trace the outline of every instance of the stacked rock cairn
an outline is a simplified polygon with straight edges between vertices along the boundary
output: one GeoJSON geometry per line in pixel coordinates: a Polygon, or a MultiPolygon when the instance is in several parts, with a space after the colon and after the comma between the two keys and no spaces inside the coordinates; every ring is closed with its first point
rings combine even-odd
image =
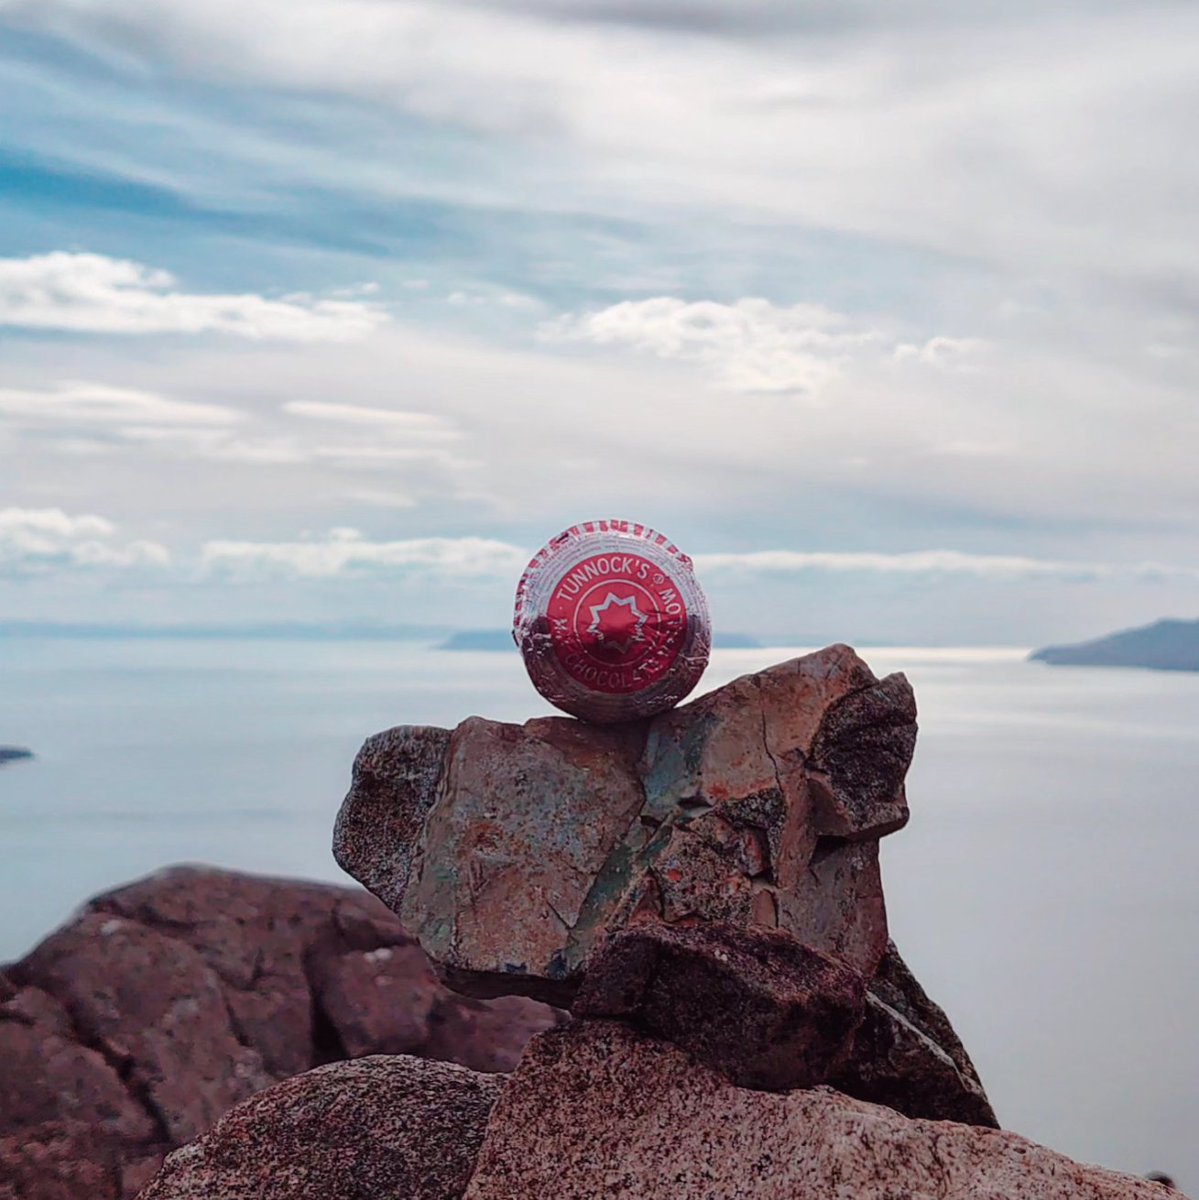
{"type": "Polygon", "coordinates": [[[889,940],[879,866],[879,841],[909,819],[903,784],[917,738],[914,696],[903,675],[877,679],[850,648],[838,645],[731,683],[683,707],[621,726],[546,717],[515,726],[472,717],[454,729],[397,727],[366,742],[334,832],[336,858],[401,917],[450,987],[480,999],[523,994],[570,1011],[530,1040],[506,1077],[401,1054],[380,1054],[310,1070],[241,1103],[197,1141],[173,1154],[143,1200],[1167,1200],[1164,1185],[1083,1165],[998,1127],[979,1079],[945,1015],[924,993],[889,940]]]}
{"type": "MultiPolygon", "coordinates": [[[[889,939],[879,863],[879,840],[908,821],[904,782],[917,736],[915,700],[907,679],[897,673],[879,681],[852,649],[839,645],[735,681],[685,706],[644,721],[605,727],[552,716],[514,725],[473,717],[453,729],[402,726],[369,739],[356,759],[352,786],[337,820],[334,847],[338,862],[396,912],[453,989],[475,997],[524,994],[570,1010],[571,1022],[534,1040],[518,1075],[535,1096],[542,1063],[548,1088],[574,1057],[594,1075],[597,1057],[616,1069],[637,1045],[667,1046],[737,1088],[783,1094],[820,1085],[913,1116],[995,1128],[996,1120],[976,1072],[943,1012],[928,999],[889,939]]],[[[470,1196],[538,1195],[536,1180],[508,1178],[532,1167],[523,1147],[490,1137],[470,1196]]],[[[553,1144],[556,1133],[542,1112],[538,1134],[553,1144]]]]}

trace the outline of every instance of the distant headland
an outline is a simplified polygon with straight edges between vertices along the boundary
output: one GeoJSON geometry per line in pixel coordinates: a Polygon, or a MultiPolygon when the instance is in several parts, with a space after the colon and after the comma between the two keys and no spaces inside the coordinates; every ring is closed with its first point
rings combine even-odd
{"type": "MultiPolygon", "coordinates": [[[[515,651],[515,646],[511,632],[506,629],[459,630],[438,644],[438,649],[452,651],[515,651]]],[[[759,649],[763,644],[748,634],[727,633],[714,636],[714,649],[759,649]]]]}
{"type": "Polygon", "coordinates": [[[1066,665],[1146,668],[1160,670],[1199,671],[1199,620],[1164,619],[1147,626],[1119,632],[1099,639],[1067,646],[1054,646],[1036,650],[1030,655],[1030,659],[1054,665],[1066,665]]]}
{"type": "Polygon", "coordinates": [[[31,759],[35,756],[32,751],[26,748],[0,745],[0,764],[12,761],[31,759]]]}

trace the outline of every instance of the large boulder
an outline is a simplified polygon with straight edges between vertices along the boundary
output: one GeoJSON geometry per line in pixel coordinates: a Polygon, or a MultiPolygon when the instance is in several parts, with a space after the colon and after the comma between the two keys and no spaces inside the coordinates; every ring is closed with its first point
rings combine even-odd
{"type": "Polygon", "coordinates": [[[377,1056],[320,1067],[266,1090],[228,1112],[206,1135],[170,1156],[160,1174],[141,1195],[141,1200],[450,1200],[460,1199],[470,1178],[500,1083],[499,1077],[406,1056],[377,1056]]]}
{"type": "Polygon", "coordinates": [[[452,732],[424,727],[394,729],[367,742],[355,763],[353,783],[338,819],[333,848],[340,863],[397,911],[452,986],[476,995],[527,994],[556,1004],[571,1001],[592,954],[614,933],[648,916],[671,925],[719,923],[777,929],[871,978],[886,948],[887,932],[878,862],[878,840],[908,819],[903,783],[917,734],[912,689],[899,674],[879,681],[849,647],[836,646],[743,678],[653,720],[606,728],[554,717],[512,726],[472,717],[452,732]]]}
{"type": "Polygon", "coordinates": [[[131,1096],[140,1098],[167,1141],[178,1145],[203,1131],[233,1104],[272,1082],[260,1051],[237,1040],[219,978],[198,952],[185,942],[129,920],[89,911],[40,945],[12,974],[22,983],[53,995],[68,1013],[79,1040],[96,1051],[118,1071],[131,1096]]]}
{"type": "Polygon", "coordinates": [[[129,1198],[153,1174],[165,1153],[204,1132],[232,1106],[274,1082],[323,1063],[378,1053],[422,1055],[492,1072],[512,1069],[529,1037],[560,1019],[552,1009],[518,997],[491,1002],[455,995],[441,984],[421,950],[384,905],[358,889],[269,879],[188,866],[169,870],[97,898],[20,962],[0,970],[0,1139],[0,1181],[8,1171],[22,1179],[19,1196],[39,1196],[27,1180],[37,1174],[48,1199],[101,1163],[118,1195],[129,1198]]]}
{"type": "Polygon", "coordinates": [[[895,1200],[899,1197],[951,1200],[1166,1200],[1161,1185],[1077,1163],[1014,1134],[948,1122],[916,1120],[822,1087],[781,1095],[736,1087],[677,1048],[611,1021],[585,1021],[534,1038],[517,1070],[507,1081],[493,1112],[466,1200],[512,1200],[516,1197],[553,1197],[557,1200],[642,1200],[652,1196],[677,1200],[895,1200]]]}

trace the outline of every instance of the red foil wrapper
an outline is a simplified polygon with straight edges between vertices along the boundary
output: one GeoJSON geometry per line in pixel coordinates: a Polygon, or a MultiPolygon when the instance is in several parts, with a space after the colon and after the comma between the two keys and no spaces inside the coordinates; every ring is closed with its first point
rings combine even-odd
{"type": "Polygon", "coordinates": [[[707,604],[688,557],[664,536],[645,526],[627,521],[607,520],[573,525],[544,546],[530,562],[517,587],[513,635],[534,686],[553,706],[593,723],[612,723],[649,717],[675,706],[695,688],[708,663],[711,634],[707,604]]]}

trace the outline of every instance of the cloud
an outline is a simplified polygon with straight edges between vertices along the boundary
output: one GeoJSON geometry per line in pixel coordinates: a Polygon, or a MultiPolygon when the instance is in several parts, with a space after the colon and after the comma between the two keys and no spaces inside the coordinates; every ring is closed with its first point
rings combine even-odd
{"type": "Polygon", "coordinates": [[[268,466],[308,466],[321,464],[348,471],[387,471],[404,464],[422,465],[448,472],[471,468],[475,464],[436,446],[380,444],[368,442],[327,443],[314,438],[279,432],[250,437],[234,436],[224,430],[184,429],[145,426],[122,428],[117,435],[125,442],[152,448],[177,458],[268,466]]]}
{"type": "MultiPolygon", "coordinates": [[[[985,564],[884,556],[887,566],[713,566],[751,603],[794,607],[794,570],[826,572],[810,590],[860,592],[864,608],[906,578],[976,580],[974,618],[1000,593],[1014,625],[1054,619],[1037,597],[1052,591],[1072,613],[1100,613],[1106,595],[1193,608],[1194,584],[1174,567],[1175,597],[1106,571],[1118,561],[1188,562],[1199,530],[1197,359],[1161,350],[1195,344],[1199,291],[1198,157],[1177,152],[1194,141],[1198,7],[1164,3],[829,0],[478,0],[0,0],[0,83],[27,102],[9,150],[44,169],[0,200],[12,255],[34,246],[89,246],[145,264],[170,264],[183,281],[121,284],[158,298],[210,288],[261,292],[305,278],[324,300],[377,304],[381,297],[341,286],[377,274],[397,317],[364,343],[297,345],[205,337],[129,353],[113,339],[7,338],[2,384],[37,391],[68,375],[245,412],[241,423],[154,421],[0,419],[6,503],[154,514],[172,547],[227,537],[306,542],[295,531],[358,524],[375,540],[474,531],[512,543],[614,504],[664,526],[689,547],[830,547],[986,549],[985,564]],[[988,588],[991,579],[1071,579],[1082,569],[1109,584],[988,588]],[[529,330],[558,310],[569,314],[532,347],[529,330]],[[540,296],[544,311],[505,307],[507,294],[540,296]]],[[[971,618],[946,601],[914,616],[935,636],[971,618]]],[[[274,298],[311,316],[312,296],[274,298]]]]}
{"type": "MultiPolygon", "coordinates": [[[[443,134],[459,129],[507,140],[509,153],[472,158],[459,142],[441,142],[436,155],[409,154],[390,170],[371,132],[332,148],[320,137],[289,146],[270,122],[226,121],[225,131],[248,156],[238,190],[259,200],[263,171],[283,190],[294,176],[339,188],[351,180],[377,194],[473,196],[545,212],[586,210],[635,219],[653,209],[663,229],[697,207],[722,213],[780,254],[797,226],[838,231],[1036,272],[1076,271],[1095,278],[1194,286],[1199,272],[1192,193],[1198,167],[1177,149],[1194,141],[1195,81],[1191,46],[1199,18],[1193,6],[1159,0],[955,5],[938,0],[905,3],[669,2],[530,0],[474,4],[429,0],[120,0],[3,0],[0,20],[74,42],[132,74],[139,67],[282,97],[350,96],[443,134]],[[466,181],[452,169],[467,161],[486,172],[466,181]]],[[[207,195],[218,183],[193,167],[173,156],[193,191],[207,195]]],[[[346,130],[329,111],[325,132],[346,130]]]]}
{"type": "MultiPolygon", "coordinates": [[[[204,545],[201,557],[205,569],[241,577],[278,575],[317,579],[349,577],[365,573],[426,571],[443,576],[516,577],[530,558],[529,548],[501,541],[476,537],[372,541],[353,528],[340,528],[319,537],[283,542],[211,541],[204,545]]],[[[736,576],[792,575],[806,572],[839,574],[854,573],[969,577],[980,581],[1003,582],[1044,579],[1075,583],[1114,580],[1199,582],[1199,565],[1146,562],[1095,562],[1013,555],[986,555],[947,550],[925,550],[901,553],[839,552],[809,552],[784,549],[737,553],[698,553],[692,556],[700,576],[727,579],[736,576]]]]}
{"type": "Polygon", "coordinates": [[[355,405],[299,401],[283,404],[284,411],[296,416],[357,426],[369,427],[428,438],[451,438],[459,436],[442,417],[425,413],[375,408],[355,405]]]}
{"type": "Polygon", "coordinates": [[[400,510],[415,508],[419,502],[409,494],[392,490],[374,489],[353,489],[347,493],[347,498],[354,502],[380,508],[400,510]]]}
{"type": "Polygon", "coordinates": [[[541,336],[548,341],[571,341],[630,348],[665,359],[692,362],[711,368],[725,387],[738,392],[814,394],[842,373],[855,358],[884,356],[936,366],[959,362],[982,347],[981,340],[934,337],[922,345],[899,343],[879,329],[856,327],[847,316],[814,304],[777,305],[763,298],[745,297],[730,304],[713,301],[688,302],[671,296],[624,301],[597,311],[566,316],[542,325],[541,336]]]}
{"type": "Polygon", "coordinates": [[[700,554],[693,556],[698,571],[711,573],[786,574],[813,572],[968,576],[984,580],[1009,581],[1043,578],[1080,582],[1117,578],[1147,580],[1173,579],[1199,581],[1199,566],[1156,563],[1123,563],[1044,559],[1013,555],[984,555],[945,550],[933,550],[902,553],[838,552],[805,552],[785,550],[700,554]]]}
{"type": "Polygon", "coordinates": [[[149,541],[121,542],[114,540],[118,528],[110,521],[97,515],[71,515],[58,508],[40,509],[0,508],[0,576],[11,578],[82,569],[164,568],[170,564],[171,556],[163,546],[149,541]]]}
{"type": "Polygon", "coordinates": [[[222,426],[234,424],[242,419],[243,414],[228,407],[177,401],[152,392],[110,386],[100,383],[71,381],[43,390],[0,388],[0,415],[38,422],[65,422],[84,427],[144,423],[159,426],[222,426]]]}
{"type": "Polygon", "coordinates": [[[354,340],[368,335],[389,319],[377,304],[359,300],[296,298],[270,299],[254,293],[234,294],[189,293],[180,290],[172,274],[134,262],[95,254],[59,252],[23,258],[0,258],[0,326],[82,333],[117,334],[186,334],[223,333],[249,339],[309,342],[354,340]]]}
{"type": "Polygon", "coordinates": [[[420,572],[453,577],[507,576],[520,571],[529,559],[526,550],[505,542],[475,537],[451,538],[423,538],[373,543],[355,529],[339,528],[319,538],[287,542],[211,541],[202,546],[201,561],[206,570],[239,578],[273,576],[325,579],[369,573],[403,573],[420,572]]]}
{"type": "Polygon", "coordinates": [[[314,460],[314,449],[295,438],[284,435],[271,435],[251,437],[236,436],[225,430],[194,428],[176,428],[148,425],[124,427],[118,431],[118,438],[132,445],[154,449],[177,458],[206,460],[211,462],[234,463],[269,466],[306,464],[314,460]]]}
{"type": "MultiPolygon", "coordinates": [[[[282,413],[304,419],[299,423],[273,421],[274,413],[260,413],[252,421],[250,413],[224,405],[184,402],[150,391],[86,382],[66,382],[45,390],[0,388],[0,417],[11,417],[14,429],[54,434],[53,449],[73,455],[111,453],[123,447],[149,449],[176,458],[268,466],[324,464],[352,471],[384,469],[400,464],[427,464],[442,470],[454,470],[471,465],[444,448],[462,436],[447,419],[431,414],[334,403],[295,401],[282,404],[282,413]],[[346,426],[345,441],[329,442],[308,427],[309,420],[346,426]]],[[[397,507],[394,497],[386,505],[397,507]]]]}
{"type": "Polygon", "coordinates": [[[901,343],[894,348],[893,356],[897,362],[915,361],[926,365],[949,368],[967,366],[974,357],[987,349],[988,344],[985,340],[976,338],[955,338],[943,336],[934,336],[922,344],[901,343]]]}

